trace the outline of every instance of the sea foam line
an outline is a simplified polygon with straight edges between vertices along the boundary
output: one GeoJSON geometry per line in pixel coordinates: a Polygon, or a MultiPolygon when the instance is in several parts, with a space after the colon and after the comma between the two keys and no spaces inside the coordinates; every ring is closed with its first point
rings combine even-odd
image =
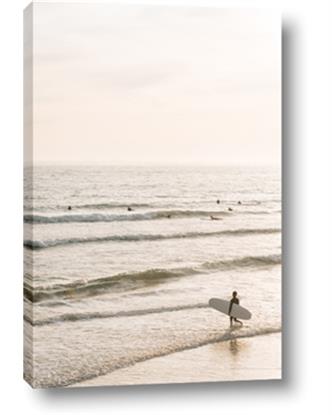
{"type": "Polygon", "coordinates": [[[24,319],[32,325],[35,326],[40,326],[58,323],[61,322],[72,322],[89,320],[94,319],[115,318],[130,317],[141,316],[151,314],[157,314],[161,313],[181,311],[186,310],[203,308],[207,308],[210,306],[206,303],[200,303],[196,304],[182,305],[170,307],[160,307],[154,308],[133,310],[114,312],[106,312],[102,313],[98,312],[84,313],[68,313],[53,317],[45,319],[37,320],[32,321],[29,317],[25,316],[24,315],[24,319]]]}
{"type": "Polygon", "coordinates": [[[102,360],[98,366],[92,366],[88,372],[85,368],[83,373],[76,370],[71,370],[61,375],[61,366],[54,367],[55,374],[60,369],[59,375],[51,378],[48,370],[45,376],[38,373],[38,367],[33,371],[29,371],[25,372],[24,377],[35,387],[61,387],[73,385],[101,376],[106,375],[120,369],[123,369],[151,359],[170,355],[174,353],[197,348],[208,345],[231,340],[271,334],[281,332],[281,326],[277,326],[254,327],[243,327],[240,329],[225,329],[218,333],[208,331],[197,333],[197,337],[188,339],[186,336],[182,336],[180,341],[169,343],[164,347],[147,350],[142,348],[137,349],[131,354],[127,353],[119,359],[111,360],[113,359],[102,360]]]}
{"type": "MultiPolygon", "coordinates": [[[[282,328],[277,326],[275,327],[253,328],[241,328],[241,330],[228,329],[222,334],[216,335],[203,339],[197,339],[197,341],[190,344],[173,345],[173,347],[169,347],[166,351],[162,350],[156,351],[137,358],[124,361],[120,364],[118,364],[110,370],[103,374],[106,375],[117,370],[123,369],[154,358],[168,356],[172,354],[205,346],[212,344],[243,338],[248,338],[278,333],[280,333],[282,328]]],[[[91,374],[89,375],[85,375],[76,382],[69,382],[64,386],[68,386],[74,383],[78,384],[84,381],[90,380],[103,375],[99,374],[95,375],[91,374]]]]}
{"type": "Polygon", "coordinates": [[[57,246],[86,243],[109,242],[126,242],[149,241],[153,241],[175,239],[183,239],[188,238],[188,239],[208,237],[219,236],[243,236],[251,234],[262,234],[279,233],[281,229],[275,228],[270,228],[252,229],[238,229],[209,232],[193,232],[169,234],[143,234],[121,235],[111,235],[91,237],[77,237],[60,239],[44,240],[30,240],[28,239],[24,241],[24,246],[31,249],[44,249],[57,246]]]}
{"type": "Polygon", "coordinates": [[[127,212],[123,214],[95,213],[77,213],[50,215],[24,214],[24,223],[36,223],[43,224],[81,222],[83,223],[88,222],[105,222],[128,221],[141,221],[161,219],[180,218],[213,215],[225,215],[229,214],[228,212],[216,211],[190,210],[160,210],[156,211],[152,211],[141,213],[131,212],[127,212]]]}
{"type": "Polygon", "coordinates": [[[269,267],[281,264],[281,255],[268,255],[266,256],[249,256],[211,262],[206,262],[195,267],[186,267],[170,269],[150,269],[143,271],[117,274],[112,276],[96,279],[89,281],[78,281],[67,284],[59,284],[43,287],[34,288],[25,281],[24,288],[24,294],[25,298],[33,302],[37,302],[57,298],[69,298],[94,296],[103,293],[107,290],[112,290],[113,293],[131,291],[150,286],[160,284],[168,280],[200,274],[206,274],[221,271],[239,268],[239,269],[269,267]]]}
{"type": "Polygon", "coordinates": [[[127,212],[123,214],[98,213],[94,212],[90,213],[71,213],[51,215],[44,215],[28,213],[24,215],[24,223],[44,224],[65,223],[107,222],[130,221],[140,221],[164,219],[199,217],[220,216],[225,216],[237,214],[251,214],[255,215],[264,214],[277,213],[274,211],[263,210],[259,211],[256,210],[250,211],[243,210],[239,211],[231,211],[215,210],[211,211],[203,210],[184,210],[179,209],[175,210],[158,210],[141,213],[133,212],[127,212]]]}

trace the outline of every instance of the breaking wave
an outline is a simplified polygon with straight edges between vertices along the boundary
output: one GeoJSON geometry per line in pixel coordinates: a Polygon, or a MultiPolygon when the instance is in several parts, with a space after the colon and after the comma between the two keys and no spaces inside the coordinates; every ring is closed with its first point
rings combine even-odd
{"type": "Polygon", "coordinates": [[[170,307],[164,307],[144,309],[123,311],[115,312],[108,312],[73,313],[69,313],[58,316],[47,318],[47,319],[31,321],[28,317],[24,317],[26,321],[27,321],[34,326],[39,326],[58,323],[63,321],[70,322],[95,319],[112,318],[130,317],[169,312],[172,312],[209,307],[208,303],[198,303],[200,304],[182,305],[170,307]]]}
{"type": "Polygon", "coordinates": [[[29,223],[39,223],[41,224],[82,222],[106,222],[129,221],[140,221],[161,219],[193,217],[216,215],[227,215],[229,212],[193,210],[160,210],[156,211],[153,211],[142,213],[129,212],[124,214],[93,213],[72,214],[54,215],[44,215],[24,214],[24,222],[29,223]]]}
{"type": "Polygon", "coordinates": [[[197,238],[220,236],[243,236],[251,234],[264,234],[279,233],[281,229],[275,228],[250,229],[239,229],[208,232],[193,232],[169,234],[149,234],[117,235],[111,235],[91,237],[78,237],[48,240],[24,240],[24,246],[31,249],[43,249],[58,246],[73,244],[108,242],[126,242],[149,241],[154,241],[174,239],[197,238]]]}
{"type": "Polygon", "coordinates": [[[266,256],[250,256],[212,262],[206,262],[195,267],[188,267],[169,269],[151,269],[142,271],[123,273],[107,277],[86,281],[78,281],[67,284],[60,284],[44,287],[33,288],[26,282],[24,286],[24,297],[33,302],[38,302],[58,298],[77,298],[93,296],[104,293],[109,290],[113,292],[122,292],[135,290],[163,283],[168,280],[199,274],[207,274],[213,272],[228,270],[238,268],[255,268],[274,266],[281,263],[281,255],[270,255],[266,256]]]}
{"type": "Polygon", "coordinates": [[[173,210],[158,210],[138,213],[134,211],[121,214],[100,212],[82,213],[76,213],[56,214],[52,215],[48,214],[38,214],[26,213],[24,216],[24,223],[47,224],[65,223],[108,222],[131,221],[141,221],[166,219],[200,217],[205,218],[213,215],[221,218],[227,216],[237,214],[267,215],[267,214],[281,212],[279,211],[257,210],[247,211],[249,210],[239,211],[224,211],[220,210],[216,211],[198,210],[186,210],[177,209],[173,210]]]}
{"type": "Polygon", "coordinates": [[[24,377],[33,384],[34,387],[54,387],[74,385],[84,381],[108,374],[117,370],[132,366],[135,364],[159,357],[170,355],[174,353],[189,350],[208,345],[226,341],[244,338],[248,338],[276,333],[280,333],[282,328],[278,325],[268,325],[261,327],[243,327],[240,329],[221,329],[220,331],[208,330],[195,331],[195,335],[189,335],[183,336],[175,337],[171,335],[165,335],[165,339],[163,343],[151,348],[136,348],[128,352],[126,348],[120,355],[112,358],[107,354],[106,358],[102,356],[96,364],[84,365],[82,368],[75,359],[66,362],[66,369],[71,369],[64,371],[62,365],[51,366],[52,370],[57,376],[49,376],[50,371],[49,367],[53,362],[48,366],[48,370],[44,372],[40,371],[35,375],[39,368],[38,365],[34,372],[26,371],[24,377]]]}

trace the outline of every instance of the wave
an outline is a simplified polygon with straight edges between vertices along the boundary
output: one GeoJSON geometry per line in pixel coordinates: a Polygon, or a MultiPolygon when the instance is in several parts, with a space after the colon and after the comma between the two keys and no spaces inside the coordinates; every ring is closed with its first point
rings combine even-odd
{"type": "Polygon", "coordinates": [[[128,221],[140,221],[162,219],[194,217],[217,215],[222,216],[230,214],[229,212],[196,210],[160,210],[156,211],[152,211],[143,213],[136,213],[130,212],[123,214],[92,213],[53,215],[46,215],[24,214],[24,223],[38,223],[43,224],[81,222],[105,222],[128,221]]]}
{"type": "Polygon", "coordinates": [[[24,223],[46,224],[67,223],[105,222],[132,221],[145,221],[150,220],[182,218],[203,217],[216,216],[221,217],[240,214],[245,215],[249,214],[256,215],[267,215],[271,213],[277,213],[281,211],[261,210],[253,210],[229,211],[215,210],[211,211],[207,210],[196,210],[171,209],[167,210],[159,210],[144,212],[143,213],[127,212],[122,214],[98,213],[72,213],[49,215],[44,215],[28,213],[24,215],[24,223]]]}
{"type": "Polygon", "coordinates": [[[216,330],[212,330],[207,327],[203,330],[196,330],[194,336],[190,334],[190,327],[184,336],[175,337],[170,334],[165,333],[165,341],[161,344],[156,344],[152,347],[124,349],[113,355],[105,354],[100,355],[96,349],[95,355],[96,359],[92,361],[92,364],[86,364],[82,368],[78,363],[74,356],[72,360],[67,361],[65,368],[57,363],[57,359],[53,359],[53,364],[48,362],[47,370],[41,370],[45,367],[41,365],[35,366],[34,372],[28,370],[24,373],[24,377],[35,387],[62,387],[71,385],[75,386],[82,382],[111,373],[117,370],[123,369],[155,358],[172,355],[174,353],[195,349],[217,343],[244,338],[248,338],[267,335],[281,332],[281,327],[277,324],[273,325],[259,326],[245,326],[238,329],[232,328],[216,330]],[[50,372],[56,376],[49,376],[50,372]]]}
{"type": "Polygon", "coordinates": [[[60,298],[64,298],[68,299],[94,296],[104,293],[110,289],[113,293],[118,292],[131,291],[163,283],[169,280],[189,276],[200,274],[207,274],[213,272],[235,269],[269,267],[281,264],[281,255],[269,255],[267,256],[250,256],[212,262],[206,262],[195,267],[186,267],[170,269],[152,269],[128,273],[122,273],[107,277],[96,279],[89,281],[78,281],[67,284],[60,284],[44,287],[34,288],[26,282],[24,286],[24,297],[33,302],[38,302],[60,298]]]}
{"type": "Polygon", "coordinates": [[[264,234],[279,233],[281,229],[275,228],[249,229],[239,229],[208,232],[193,232],[169,234],[144,234],[122,235],[109,235],[97,237],[85,237],[45,240],[24,240],[24,246],[34,250],[66,245],[73,244],[108,242],[126,242],[149,241],[154,241],[174,239],[186,239],[219,236],[233,236],[231,235],[243,236],[251,234],[264,234]]]}
{"type": "Polygon", "coordinates": [[[217,343],[244,338],[248,338],[278,333],[282,332],[280,326],[267,326],[265,327],[250,327],[238,329],[225,329],[222,333],[210,335],[210,334],[197,336],[195,340],[180,342],[182,343],[175,343],[167,348],[159,349],[148,351],[143,355],[133,356],[127,359],[123,359],[121,363],[116,363],[112,368],[112,366],[103,370],[103,373],[93,374],[85,374],[79,378],[69,380],[61,385],[55,385],[58,386],[68,386],[77,383],[83,382],[112,372],[116,370],[123,369],[145,361],[160,357],[168,356],[174,353],[182,352],[188,350],[196,349],[200,347],[206,346],[217,343]]]}
{"type": "Polygon", "coordinates": [[[34,326],[40,326],[58,323],[61,322],[72,322],[84,320],[112,318],[131,317],[170,312],[173,312],[186,310],[202,308],[207,308],[210,306],[206,303],[198,303],[200,304],[182,305],[170,307],[164,307],[144,309],[123,311],[115,312],[108,312],[100,313],[102,312],[80,313],[69,313],[58,316],[52,317],[46,319],[33,321],[25,315],[24,319],[34,326]]]}

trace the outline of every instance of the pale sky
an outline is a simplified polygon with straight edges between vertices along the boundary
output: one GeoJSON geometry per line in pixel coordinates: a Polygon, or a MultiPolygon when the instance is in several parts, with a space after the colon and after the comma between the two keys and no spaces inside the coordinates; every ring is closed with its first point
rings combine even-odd
{"type": "Polygon", "coordinates": [[[96,4],[34,3],[33,8],[33,155],[35,163],[79,163],[140,164],[144,163],[227,164],[280,164],[281,150],[281,30],[280,17],[267,11],[188,7],[134,6],[96,4]]]}

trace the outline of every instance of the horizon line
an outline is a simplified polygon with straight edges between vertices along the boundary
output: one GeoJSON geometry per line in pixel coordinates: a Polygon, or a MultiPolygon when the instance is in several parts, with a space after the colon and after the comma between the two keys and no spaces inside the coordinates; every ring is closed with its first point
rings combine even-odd
{"type": "Polygon", "coordinates": [[[282,165],[281,159],[279,162],[264,163],[262,162],[219,162],[212,163],[196,162],[174,162],[170,161],[164,162],[130,162],[108,161],[102,161],[98,162],[86,160],[84,161],[49,161],[27,162],[24,163],[24,166],[28,167],[41,166],[120,166],[134,166],[138,167],[151,166],[176,166],[180,167],[183,166],[187,166],[218,167],[247,167],[281,167],[282,165]]]}

